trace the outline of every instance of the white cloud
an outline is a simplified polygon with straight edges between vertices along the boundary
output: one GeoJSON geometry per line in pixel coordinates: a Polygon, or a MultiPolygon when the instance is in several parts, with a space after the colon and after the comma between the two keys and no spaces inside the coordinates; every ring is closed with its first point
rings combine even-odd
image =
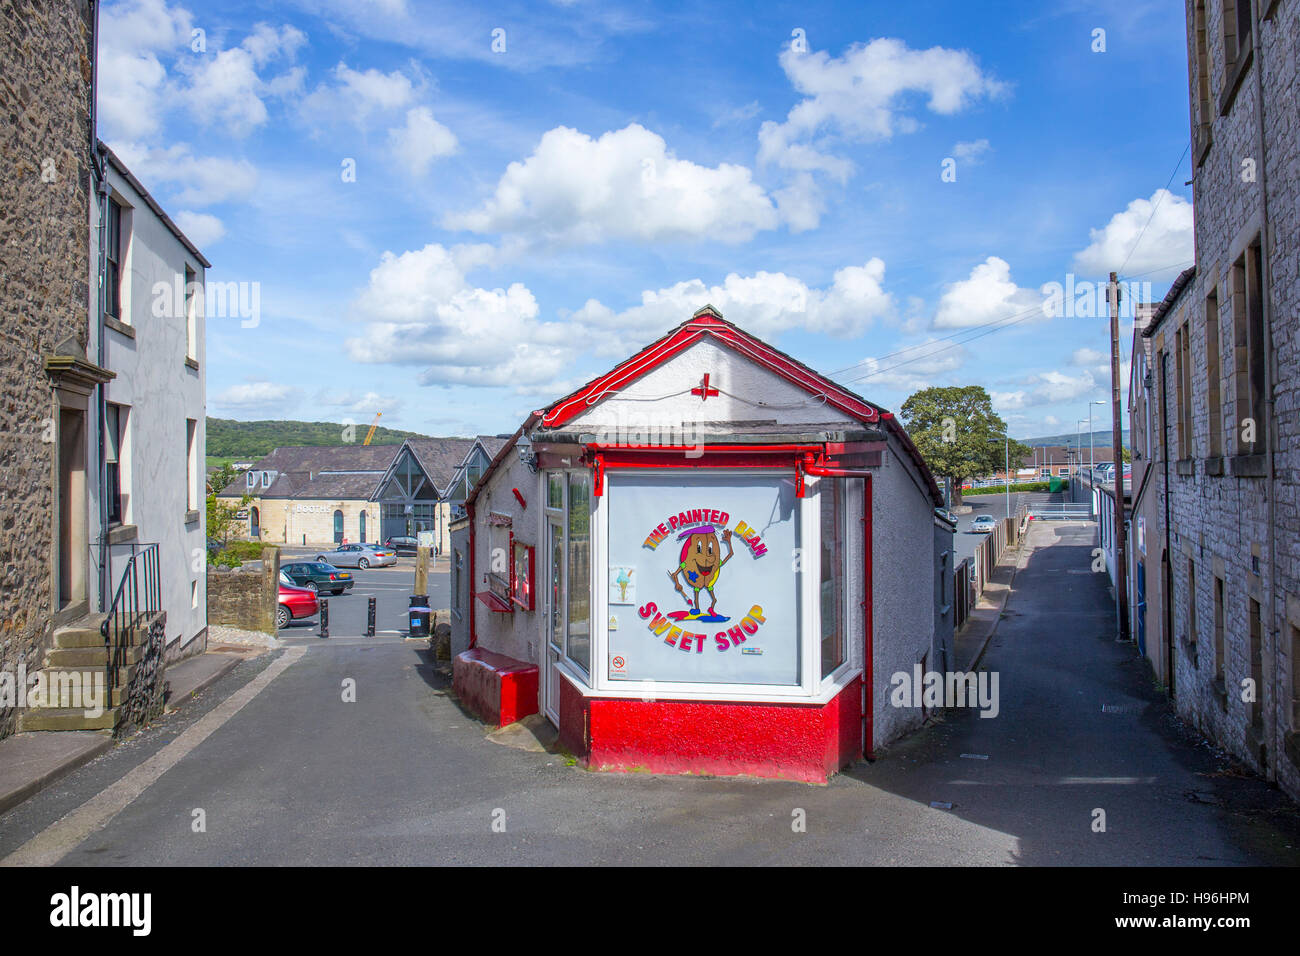
{"type": "Polygon", "coordinates": [[[270,80],[264,80],[259,71],[277,57],[291,60],[306,40],[305,35],[292,26],[283,26],[278,30],[260,22],[239,46],[204,55],[195,65],[185,63],[183,67],[191,80],[185,95],[195,116],[209,124],[221,123],[231,135],[242,138],[267,122],[268,113],[263,97],[291,93],[300,83],[304,72],[295,69],[270,80]]]}
{"type": "Polygon", "coordinates": [[[1075,255],[1075,269],[1086,275],[1100,276],[1122,268],[1127,275],[1146,275],[1160,269],[1158,276],[1174,275],[1194,259],[1194,220],[1192,204],[1185,199],[1161,188],[1148,199],[1135,199],[1121,212],[1115,214],[1103,228],[1090,230],[1090,245],[1075,255]]]}
{"type": "Polygon", "coordinates": [[[189,53],[192,25],[191,15],[183,9],[168,7],[164,0],[128,0],[103,7],[100,16],[98,110],[104,134],[133,138],[158,132],[168,96],[167,71],[161,60],[189,53]]]}
{"type": "Polygon", "coordinates": [[[376,412],[383,412],[391,421],[404,404],[401,399],[393,395],[385,395],[370,391],[360,395],[352,391],[337,392],[332,390],[320,389],[313,400],[316,404],[339,409],[349,418],[361,418],[367,421],[372,421],[376,412]]]}
{"type": "Polygon", "coordinates": [[[969,278],[948,285],[938,305],[933,324],[934,328],[958,328],[974,326],[1020,315],[1030,310],[1040,310],[1039,315],[1030,318],[1042,317],[1043,294],[1033,290],[1019,287],[1012,281],[1009,264],[999,257],[991,256],[971,270],[969,278]]]}
{"type": "Polygon", "coordinates": [[[858,336],[893,309],[893,297],[883,290],[885,263],[877,257],[861,266],[847,266],[835,272],[831,285],[823,289],[811,288],[799,279],[785,274],[761,271],[747,277],[731,273],[720,284],[709,286],[697,278],[662,289],[643,291],[640,304],[618,313],[593,298],[570,317],[585,329],[583,338],[604,344],[598,351],[621,353],[675,327],[706,303],[714,305],[726,318],[761,338],[771,338],[792,327],[845,339],[858,336]]]}
{"type": "Polygon", "coordinates": [[[280,409],[287,405],[291,407],[297,402],[300,392],[295,386],[261,381],[230,386],[212,398],[217,405],[229,408],[242,410],[265,409],[280,409]]]}
{"type": "Polygon", "coordinates": [[[788,46],[779,57],[781,65],[795,89],[806,97],[792,108],[784,122],[765,121],[759,132],[759,160],[795,170],[822,171],[843,180],[853,168],[848,160],[825,153],[819,138],[834,134],[848,142],[868,142],[889,139],[897,132],[913,132],[921,124],[906,112],[910,99],[923,95],[932,114],[954,115],[978,98],[999,96],[1007,87],[982,70],[969,52],[938,47],[914,51],[899,39],[879,38],[865,44],[854,44],[839,58],[822,51],[800,53],[788,46]]]}
{"type": "Polygon", "coordinates": [[[560,376],[573,356],[571,331],[561,324],[538,322],[539,307],[531,292],[520,283],[490,290],[471,286],[465,273],[487,262],[493,251],[487,246],[459,246],[448,249],[437,243],[397,255],[386,251],[353,307],[354,316],[368,323],[364,335],[346,340],[346,350],[355,362],[425,365],[418,379],[423,384],[450,384],[488,386],[526,386],[560,376]]]}
{"type": "Polygon", "coordinates": [[[973,141],[965,141],[957,142],[953,148],[953,156],[972,165],[976,165],[984,154],[990,150],[990,144],[988,139],[980,139],[973,141]]]}
{"type": "Polygon", "coordinates": [[[911,346],[907,346],[881,358],[870,357],[844,381],[859,384],[860,390],[891,389],[909,393],[927,387],[952,383],[952,374],[964,366],[969,354],[963,346],[932,338],[911,346]]]}
{"type": "Polygon", "coordinates": [[[414,178],[423,175],[435,159],[455,152],[458,145],[456,138],[449,129],[437,121],[428,107],[416,107],[407,111],[405,126],[390,130],[389,139],[395,158],[414,178]]]}
{"type": "Polygon", "coordinates": [[[180,143],[164,148],[154,148],[138,143],[115,144],[115,151],[126,165],[151,192],[159,192],[163,183],[170,188],[169,192],[178,203],[190,206],[205,206],[233,199],[241,199],[252,193],[258,182],[257,169],[248,161],[194,156],[188,144],[180,143]]]}
{"type": "Polygon", "coordinates": [[[713,238],[728,242],[746,242],[760,231],[776,228],[779,216],[770,198],[753,180],[749,168],[730,164],[707,167],[674,157],[661,137],[636,123],[594,139],[574,129],[560,126],[545,133],[533,154],[523,161],[510,163],[491,198],[478,210],[446,217],[445,227],[480,233],[521,232],[533,238],[590,243],[614,239],[651,240],[713,238]]]}
{"type": "Polygon", "coordinates": [[[332,71],[333,82],[320,84],[301,102],[301,110],[305,118],[314,125],[332,124],[343,118],[363,127],[372,115],[391,113],[414,105],[426,85],[422,76],[414,80],[400,69],[385,73],[377,69],[354,70],[341,61],[332,71]]]}
{"type": "Polygon", "coordinates": [[[1102,362],[1107,358],[1106,354],[1098,350],[1085,347],[1074,351],[1071,356],[1071,364],[1078,366],[1084,366],[1095,365],[1102,362]]]}
{"type": "Polygon", "coordinates": [[[182,232],[201,250],[219,241],[226,234],[224,225],[220,219],[213,215],[186,210],[181,210],[174,216],[174,220],[182,232]]]}

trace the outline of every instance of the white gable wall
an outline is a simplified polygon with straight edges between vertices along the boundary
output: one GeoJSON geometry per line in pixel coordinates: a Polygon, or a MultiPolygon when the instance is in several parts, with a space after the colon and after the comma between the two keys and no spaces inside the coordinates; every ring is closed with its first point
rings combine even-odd
{"type": "Polygon", "coordinates": [[[735,350],[705,338],[672,359],[602,399],[564,426],[564,430],[596,434],[618,429],[633,434],[647,425],[663,428],[680,428],[687,423],[775,422],[779,425],[853,426],[857,420],[762,367],[735,350]],[[710,375],[709,386],[720,390],[720,394],[704,400],[689,391],[699,386],[705,373],[710,375]]]}

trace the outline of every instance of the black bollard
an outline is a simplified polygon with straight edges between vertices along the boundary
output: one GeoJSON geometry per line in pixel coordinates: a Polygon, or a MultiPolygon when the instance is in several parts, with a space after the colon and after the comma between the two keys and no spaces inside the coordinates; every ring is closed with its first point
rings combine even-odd
{"type": "Polygon", "coordinates": [[[367,622],[366,636],[372,638],[376,635],[376,597],[368,597],[367,622]]]}
{"type": "Polygon", "coordinates": [[[320,623],[319,638],[323,639],[328,638],[329,634],[328,630],[329,626],[329,616],[328,599],[321,599],[319,602],[319,619],[320,623]]]}

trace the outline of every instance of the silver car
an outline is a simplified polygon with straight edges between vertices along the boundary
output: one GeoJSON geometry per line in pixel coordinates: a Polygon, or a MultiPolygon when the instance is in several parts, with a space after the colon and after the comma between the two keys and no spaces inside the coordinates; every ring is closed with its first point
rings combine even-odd
{"type": "Polygon", "coordinates": [[[348,544],[331,551],[323,552],[317,555],[316,561],[329,563],[337,567],[353,567],[363,570],[373,567],[383,567],[397,564],[397,557],[394,551],[379,545],[367,544],[348,544]]]}

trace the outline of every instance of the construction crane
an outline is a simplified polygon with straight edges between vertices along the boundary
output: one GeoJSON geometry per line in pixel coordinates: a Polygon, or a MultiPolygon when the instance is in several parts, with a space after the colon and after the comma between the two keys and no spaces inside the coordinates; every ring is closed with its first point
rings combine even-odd
{"type": "Polygon", "coordinates": [[[378,412],[370,426],[363,442],[363,445],[368,446],[372,439],[378,426],[379,421],[382,415],[382,412],[378,412]]]}

